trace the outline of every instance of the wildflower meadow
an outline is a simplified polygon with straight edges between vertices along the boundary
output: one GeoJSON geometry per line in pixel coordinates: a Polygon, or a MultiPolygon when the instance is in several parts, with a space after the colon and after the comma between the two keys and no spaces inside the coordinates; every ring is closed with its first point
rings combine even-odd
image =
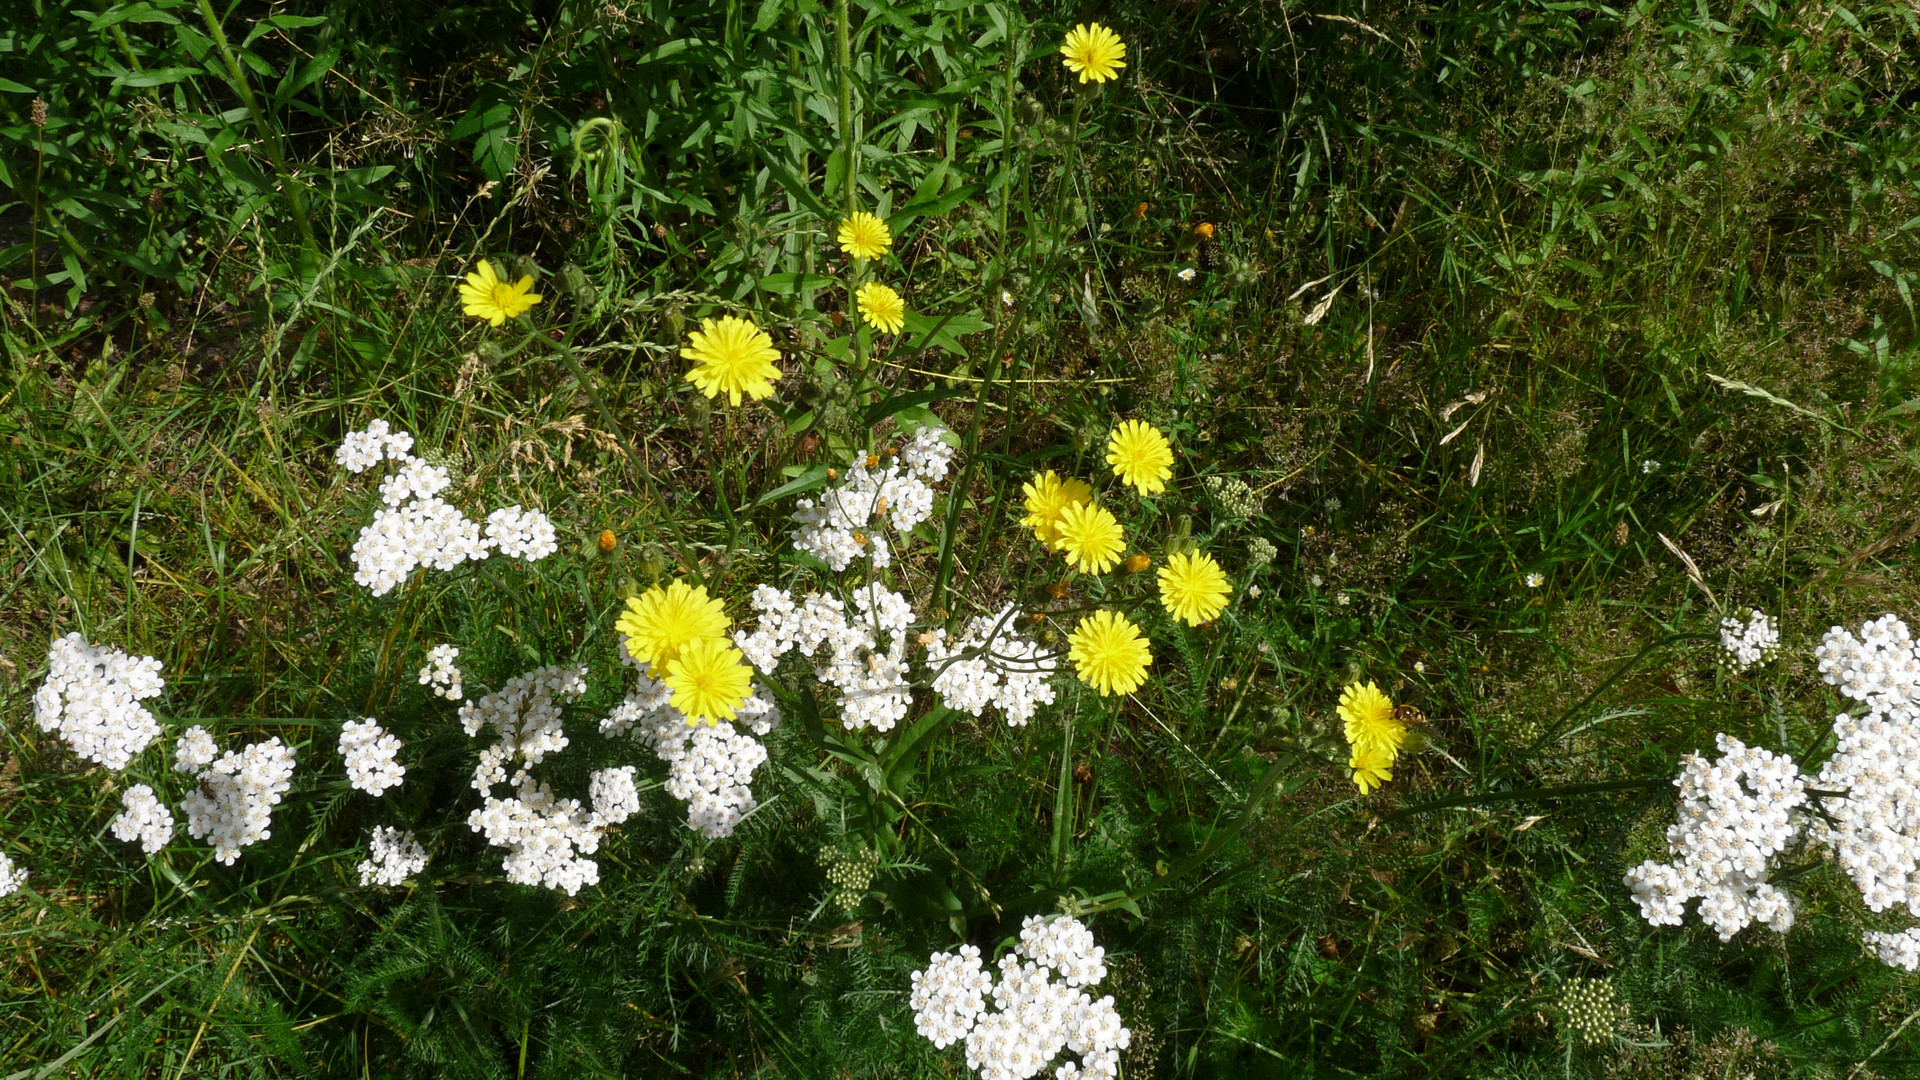
{"type": "Polygon", "coordinates": [[[0,18],[0,1077],[1477,1078],[1878,1078],[1920,1075],[1920,499],[1920,10],[1910,2],[1125,2],[1096,6],[939,0],[474,0],[410,5],[351,0],[18,0],[0,18]]]}

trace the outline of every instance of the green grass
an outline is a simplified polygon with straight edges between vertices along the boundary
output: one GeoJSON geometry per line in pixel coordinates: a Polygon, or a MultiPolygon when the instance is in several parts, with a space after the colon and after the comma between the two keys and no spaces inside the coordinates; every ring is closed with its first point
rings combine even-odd
{"type": "Polygon", "coordinates": [[[1826,627],[1916,609],[1915,271],[1920,259],[1911,8],[1355,4],[1311,12],[1255,1],[1089,9],[851,5],[862,205],[919,208],[886,264],[930,340],[886,353],[848,341],[831,233],[844,194],[832,10],[722,4],[468,5],[431,18],[345,1],[249,35],[259,4],[223,16],[240,75],[204,39],[201,8],[164,2],[113,26],[55,4],[3,17],[0,98],[0,341],[0,847],[33,876],[0,906],[0,1067],[20,1075],[962,1076],[964,1061],[913,1032],[909,973],[964,938],[992,953],[1026,914],[1088,910],[1134,1039],[1125,1076],[1903,1076],[1920,1060],[1915,984],[1860,948],[1862,928],[1896,929],[1827,864],[1793,878],[1800,916],[1789,934],[1647,927],[1620,877],[1663,849],[1678,762],[1722,733],[1803,756],[1841,708],[1810,655],[1826,627]],[[864,411],[915,392],[963,441],[952,501],[901,554],[891,580],[927,609],[1052,611],[1054,643],[1100,597],[1133,603],[1156,651],[1148,687],[1118,705],[1069,682],[1028,728],[962,717],[879,790],[796,717],[769,739],[757,813],[729,840],[703,841],[648,752],[592,731],[623,693],[611,624],[624,599],[658,579],[697,574],[740,617],[753,584],[829,580],[786,546],[791,499],[760,495],[898,433],[864,411]],[[31,720],[49,639],[71,631],[164,661],[167,736],[199,722],[231,747],[277,734],[299,753],[271,838],[225,868],[184,834],[150,862],[106,832],[125,785],[148,782],[176,805],[186,786],[155,747],[123,775],[87,765],[31,720]],[[595,767],[638,764],[646,808],[601,845],[601,883],[570,897],[510,884],[467,823],[474,745],[412,675],[440,641],[459,644],[470,697],[542,663],[587,663],[590,687],[547,778],[578,795],[595,767]],[[380,600],[353,584],[348,550],[378,499],[331,462],[341,435],[378,416],[412,432],[474,506],[541,505],[562,531],[557,556],[422,573],[380,600]],[[1221,559],[1241,593],[1216,625],[1186,630],[1144,604],[1147,577],[1071,578],[1017,527],[1020,482],[1042,467],[1091,479],[1150,556],[1184,534],[1221,559]],[[752,312],[787,356],[775,401],[731,410],[693,395],[677,350],[702,316],[752,312]],[[1378,795],[1355,795],[1333,706],[1349,680],[1368,677],[1426,714],[1425,742],[1378,795]],[[1104,433],[1122,417],[1148,419],[1175,441],[1175,488],[1140,499],[1105,483],[1104,433]],[[498,332],[461,317],[452,279],[482,255],[540,275],[541,306],[498,332]],[[407,784],[378,801],[348,789],[333,747],[342,721],[373,715],[406,740],[407,784]],[[1077,97],[1051,53],[1066,26],[1096,17],[1130,42],[1126,78],[1077,97]],[[354,873],[372,825],[411,826],[435,855],[416,888],[362,889],[354,873]],[[1553,1004],[1564,981],[1610,978],[1632,1018],[1613,1042],[1577,1043],[1553,1004]],[[1719,662],[1713,627],[1753,605],[1782,617],[1782,657],[1744,675],[1719,662]],[[831,903],[820,850],[879,850],[874,887],[850,914],[831,903]],[[1203,484],[1213,475],[1246,481],[1262,508],[1237,517],[1203,484]],[[287,200],[267,146],[284,146],[306,200],[287,200]]]}

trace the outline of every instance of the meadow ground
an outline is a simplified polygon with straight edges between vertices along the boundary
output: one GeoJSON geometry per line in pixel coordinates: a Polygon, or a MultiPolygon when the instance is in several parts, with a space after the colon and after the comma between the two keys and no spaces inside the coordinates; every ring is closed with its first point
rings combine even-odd
{"type": "Polygon", "coordinates": [[[1791,929],[1649,925],[1623,877],[1667,852],[1682,764],[1724,734],[1820,769],[1847,701],[1815,666],[1826,629],[1920,611],[1915,275],[1920,275],[1920,13],[1910,4],[1270,3],[689,2],[395,4],[33,0],[0,17],[0,853],[29,877],[0,903],[0,1072],[11,1076],[549,1076],[964,1077],[975,1070],[916,1031],[913,973],[966,942],[993,961],[1031,916],[1075,915],[1103,946],[1121,1076],[1892,1077],[1920,1071],[1920,985],[1861,938],[1911,925],[1904,902],[1871,910],[1831,849],[1805,830],[1762,863],[1793,901],[1791,929]],[[898,592],[913,619],[834,676],[793,655],[762,679],[786,720],[749,738],[597,725],[650,685],[620,661],[628,603],[677,580],[707,588],[737,628],[756,627],[756,585],[856,599],[870,579],[898,592]],[[551,754],[500,736],[559,798],[592,802],[576,862],[526,885],[472,815],[479,738],[418,673],[439,644],[455,645],[469,703],[549,664],[586,670],[551,754]],[[521,550],[400,573],[391,590],[356,582],[356,547],[393,465],[353,474],[335,451],[376,419],[411,434],[419,468],[476,530],[491,508],[540,509],[521,550]],[[975,706],[924,657],[1004,607],[1036,656],[1064,655],[1095,608],[1124,612],[1152,650],[1137,690],[1101,695],[1065,654],[1026,724],[975,706]],[[120,764],[35,721],[54,640],[70,633],[162,662],[156,740],[120,764]],[[197,725],[229,751],[278,739],[295,762],[266,834],[224,863],[187,817],[227,774],[174,768],[176,739],[197,725]],[[1125,532],[1116,567],[1075,570],[1037,538],[1024,488],[1046,470],[1081,480],[1125,532]],[[953,458],[842,535],[795,542],[795,511],[938,441],[953,458]],[[766,397],[708,397],[688,376],[724,316],[751,319],[779,355],[766,397]],[[1372,681],[1400,707],[1391,777],[1357,786],[1342,690],[1372,681]],[[1196,627],[1161,606],[1157,575],[1192,550],[1225,569],[1227,607],[1196,627]],[[404,782],[374,797],[341,766],[342,725],[366,716],[403,741],[404,782]],[[1109,435],[1126,419],[1152,424],[1172,445],[1166,488],[1142,493],[1108,465],[1109,435]],[[464,313],[460,284],[483,260],[542,298],[491,323],[464,313]],[[1098,21],[1126,46],[1124,67],[1078,82],[1058,51],[1076,25],[1098,21]],[[391,886],[361,872],[375,827],[411,830],[431,861],[391,886]],[[138,784],[181,819],[149,855],[110,828],[138,784]],[[1779,648],[1744,668],[1721,648],[1721,619],[1773,618],[1779,648]],[[891,242],[857,259],[840,223],[854,209],[884,220],[891,242]],[[750,794],[686,772],[692,759],[743,766],[750,794]],[[903,298],[901,318],[853,299],[871,281],[903,298]],[[902,679],[911,689],[860,699],[834,681],[902,679]]]}

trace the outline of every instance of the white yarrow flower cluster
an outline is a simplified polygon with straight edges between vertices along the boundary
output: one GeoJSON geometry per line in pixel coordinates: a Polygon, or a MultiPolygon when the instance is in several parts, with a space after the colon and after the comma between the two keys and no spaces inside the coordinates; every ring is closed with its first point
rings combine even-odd
{"type": "MultiPolygon", "coordinates": [[[[1920,647],[1902,619],[1889,615],[1864,623],[1858,635],[1833,626],[1814,653],[1821,676],[1844,696],[1866,705],[1865,715],[1838,714],[1832,723],[1837,747],[1816,776],[1803,781],[1789,759],[1748,749],[1723,734],[1719,741],[1728,754],[1715,767],[1693,758],[1679,780],[1683,797],[1680,822],[1669,831],[1670,845],[1683,858],[1675,865],[1647,862],[1627,875],[1643,913],[1653,924],[1680,924],[1686,899],[1701,895],[1700,915],[1727,937],[1754,919],[1784,930],[1793,920],[1790,900],[1764,881],[1767,862],[1799,834],[1828,847],[1874,913],[1903,906],[1911,917],[1920,918],[1920,647]],[[1818,815],[1799,811],[1809,787],[1818,790],[1818,815]]],[[[1867,932],[1862,939],[1886,964],[1920,970],[1920,926],[1900,932],[1867,932]]],[[[1756,611],[1739,632],[1746,657],[1729,645],[1737,661],[1766,657],[1778,640],[1770,621],[1756,611]]],[[[1731,637],[1735,626],[1729,619],[1722,634],[1731,637]]]]}
{"type": "Polygon", "coordinates": [[[196,725],[188,728],[176,741],[174,770],[179,772],[196,773],[212,763],[218,753],[217,745],[208,731],[203,727],[196,725]]]}
{"type": "Polygon", "coordinates": [[[549,519],[538,509],[523,510],[518,504],[495,510],[488,515],[485,541],[501,554],[531,562],[555,553],[558,549],[556,530],[549,519]]]}
{"type": "Polygon", "coordinates": [[[123,811],[112,820],[110,827],[114,837],[126,842],[138,842],[147,856],[151,857],[164,847],[171,839],[175,824],[175,819],[169,808],[158,799],[150,785],[140,784],[128,788],[122,795],[123,811]]]}
{"type": "Polygon", "coordinates": [[[1873,950],[1881,961],[1891,967],[1897,967],[1910,972],[1920,971],[1920,928],[1910,928],[1897,933],[1870,931],[1863,933],[1863,943],[1873,950]]]}
{"type": "Polygon", "coordinates": [[[1074,918],[1029,916],[1023,923],[1020,946],[1000,958],[998,981],[984,969],[978,948],[963,945],[957,954],[935,953],[926,969],[914,973],[910,1001],[918,1031],[940,1048],[964,1041],[968,1065],[987,1080],[1025,1080],[1047,1070],[1063,1050],[1079,1058],[1052,1069],[1057,1080],[1081,1077],[1117,1077],[1120,1051],[1130,1046],[1131,1034],[1120,1018],[1111,995],[1096,1000],[1079,987],[1095,985],[1107,975],[1103,950],[1093,944],[1091,932],[1074,918]]]}
{"type": "Polygon", "coordinates": [[[351,787],[378,797],[387,789],[401,785],[406,770],[396,759],[397,752],[405,745],[398,738],[388,733],[373,719],[367,718],[360,722],[346,721],[338,741],[338,750],[344,760],[351,787]]]}
{"type": "MultiPolygon", "coordinates": [[[[270,837],[270,812],[289,788],[294,765],[294,752],[276,737],[250,745],[240,752],[229,751],[197,772],[198,786],[182,800],[190,837],[208,840],[218,861],[230,865],[237,860],[241,849],[270,837]]],[[[178,762],[189,760],[187,739],[183,737],[176,754],[178,762]]],[[[187,734],[205,736],[205,732],[195,727],[187,734]]],[[[198,742],[192,748],[197,756],[198,742]]]]}
{"type": "Polygon", "coordinates": [[[409,877],[423,870],[429,863],[428,854],[412,833],[392,826],[379,826],[374,829],[369,839],[369,858],[361,862],[357,868],[361,885],[399,886],[409,877]]]}
{"type": "MultiPolygon", "coordinates": [[[[507,849],[502,868],[509,882],[555,888],[570,895],[599,880],[597,863],[592,860],[608,818],[573,799],[557,798],[546,784],[535,779],[529,769],[570,744],[562,728],[561,705],[585,693],[585,667],[547,666],[513,679],[499,690],[462,706],[459,716],[470,738],[489,726],[497,732],[500,740],[482,751],[471,785],[483,795],[484,805],[469,814],[468,825],[491,845],[507,849]],[[515,795],[501,800],[492,794],[493,787],[511,781],[515,795]]],[[[608,808],[618,812],[619,780],[596,773],[593,782],[596,799],[609,798],[608,808]]]]}
{"type": "Polygon", "coordinates": [[[405,431],[394,432],[386,420],[376,418],[363,431],[348,432],[335,454],[335,461],[350,472],[357,474],[377,466],[382,460],[404,460],[412,449],[413,437],[405,431]]]}
{"type": "Polygon", "coordinates": [[[1667,830],[1669,851],[1679,859],[1671,864],[1650,860],[1630,870],[1625,878],[1644,917],[1653,925],[1680,925],[1687,900],[1700,897],[1699,915],[1726,940],[1755,920],[1783,932],[1793,924],[1793,904],[1787,894],[1765,881],[1771,860],[1800,834],[1802,825],[1797,809],[1807,801],[1804,779],[1790,757],[1751,747],[1723,733],[1716,740],[1722,757],[1716,762],[1691,754],[1675,784],[1680,793],[1679,820],[1667,830]]]}
{"type": "Polygon", "coordinates": [[[159,674],[162,664],[152,657],[133,657],[115,648],[89,645],[79,633],[71,633],[53,642],[48,655],[49,674],[34,696],[37,722],[42,731],[57,731],[78,755],[114,770],[122,769],[160,734],[159,724],[150,711],[137,702],[159,695],[165,684],[159,674]]]}
{"type": "Polygon", "coordinates": [[[428,686],[433,695],[449,700],[460,700],[464,697],[461,671],[455,664],[461,650],[451,644],[441,644],[430,649],[427,655],[428,664],[418,672],[418,683],[428,686]]]}
{"type": "Polygon", "coordinates": [[[845,570],[857,557],[869,555],[875,568],[890,566],[891,552],[883,530],[888,525],[903,535],[926,519],[932,512],[935,495],[932,485],[946,478],[954,454],[944,428],[928,427],[918,430],[904,447],[881,463],[879,455],[856,455],[842,480],[816,498],[799,498],[792,519],[798,526],[791,537],[795,548],[818,557],[837,572],[845,570]]]}
{"type": "Polygon", "coordinates": [[[886,733],[905,717],[911,703],[907,650],[913,613],[905,598],[874,582],[853,589],[854,611],[836,597],[809,593],[798,603],[788,594],[765,584],[756,587],[749,601],[760,614],[759,625],[753,632],[736,631],[733,639],[750,663],[763,674],[772,675],[786,652],[797,650],[814,661],[814,677],[835,688],[843,726],[852,731],[868,727],[886,733]],[[880,643],[882,634],[889,639],[885,648],[880,643]]]}
{"type": "Polygon", "coordinates": [[[1724,618],[1720,625],[1720,641],[1722,648],[1737,667],[1742,670],[1771,659],[1778,653],[1779,635],[1777,627],[1770,617],[1758,609],[1750,609],[1748,620],[1744,623],[1733,617],[1724,618]]]}
{"type": "Polygon", "coordinates": [[[639,794],[634,781],[635,766],[625,766],[600,770],[593,773],[590,780],[589,796],[595,815],[604,823],[610,825],[622,823],[640,811],[639,794]]]}
{"type": "Polygon", "coordinates": [[[414,440],[405,432],[392,432],[384,421],[374,421],[366,431],[349,433],[336,453],[336,461],[351,471],[360,473],[386,459],[400,466],[379,485],[383,506],[360,533],[352,549],[356,582],[380,597],[401,583],[420,565],[447,571],[469,560],[485,559],[495,551],[532,562],[558,550],[553,523],[539,509],[522,510],[518,504],[490,513],[484,528],[438,496],[452,483],[446,470],[407,453],[414,440]]]}
{"type": "Polygon", "coordinates": [[[933,674],[932,687],[947,707],[979,717],[988,705],[999,706],[1010,727],[1027,725],[1041,704],[1050,704],[1056,699],[1051,680],[1059,662],[1056,654],[1043,651],[1035,642],[1024,639],[1013,628],[1017,612],[1010,604],[994,615],[973,618],[960,638],[950,641],[944,628],[936,628],[920,638],[927,643],[927,666],[933,674]]]}
{"type": "Polygon", "coordinates": [[[763,744],[755,736],[768,734],[781,720],[778,709],[764,689],[756,686],[751,696],[737,709],[736,723],[690,726],[684,714],[670,706],[671,690],[653,677],[647,665],[639,665],[636,688],[600,724],[601,732],[611,737],[626,736],[649,747],[670,766],[665,788],[671,796],[688,803],[688,826],[711,838],[725,838],[759,805],[750,787],[753,774],[769,757],[763,744]]]}
{"type": "Polygon", "coordinates": [[[1858,638],[1839,627],[1832,628],[1816,651],[1822,676],[1845,696],[1868,704],[1865,716],[1838,715],[1833,725],[1838,745],[1815,779],[1822,790],[1847,792],[1845,797],[1821,799],[1827,818],[1810,823],[1810,834],[1833,848],[1838,863],[1859,889],[1868,908],[1877,912],[1904,905],[1912,916],[1920,919],[1920,723],[1919,651],[1904,622],[1890,615],[1866,624],[1858,638]]]}
{"type": "Polygon", "coordinates": [[[0,897],[8,896],[23,887],[29,875],[27,870],[17,867],[5,852],[0,852],[0,897]]]}

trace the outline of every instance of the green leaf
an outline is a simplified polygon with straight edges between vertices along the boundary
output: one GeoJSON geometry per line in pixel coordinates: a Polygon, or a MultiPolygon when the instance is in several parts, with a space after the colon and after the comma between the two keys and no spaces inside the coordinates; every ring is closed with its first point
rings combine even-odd
{"type": "Polygon", "coordinates": [[[742,513],[790,495],[801,494],[825,487],[830,482],[827,466],[821,465],[810,468],[798,478],[762,494],[750,504],[738,511],[742,513]]]}
{"type": "Polygon", "coordinates": [[[972,390],[962,387],[941,389],[931,389],[896,395],[868,406],[862,413],[863,426],[871,426],[888,417],[913,407],[967,395],[972,390]]]}

